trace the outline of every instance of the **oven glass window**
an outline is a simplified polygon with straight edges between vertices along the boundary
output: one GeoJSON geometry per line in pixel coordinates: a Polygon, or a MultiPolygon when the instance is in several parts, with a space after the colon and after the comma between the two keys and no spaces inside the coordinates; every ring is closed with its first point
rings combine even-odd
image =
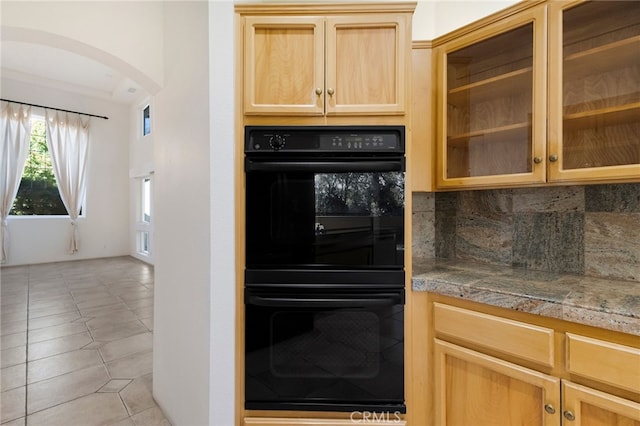
{"type": "Polygon", "coordinates": [[[404,181],[402,173],[386,172],[388,173],[348,173],[316,174],[314,181],[315,207],[317,215],[329,217],[344,215],[349,216],[388,217],[402,215],[404,206],[404,181]]]}
{"type": "Polygon", "coordinates": [[[273,374],[278,377],[303,378],[374,378],[379,372],[380,336],[380,327],[378,318],[374,313],[365,311],[337,311],[321,312],[311,317],[308,312],[295,311],[293,312],[280,312],[273,315],[271,321],[271,361],[273,374]]]}
{"type": "Polygon", "coordinates": [[[247,267],[254,268],[285,267],[311,267],[315,268],[348,267],[364,267],[403,268],[404,172],[328,173],[298,172],[247,172],[247,267]]]}

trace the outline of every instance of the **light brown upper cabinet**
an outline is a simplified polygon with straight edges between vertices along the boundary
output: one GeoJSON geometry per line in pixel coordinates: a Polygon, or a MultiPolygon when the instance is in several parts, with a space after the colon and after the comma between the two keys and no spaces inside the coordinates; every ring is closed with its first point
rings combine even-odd
{"type": "Polygon", "coordinates": [[[538,7],[520,13],[512,18],[500,21],[454,39],[437,48],[439,99],[437,182],[439,187],[460,187],[506,185],[521,183],[543,182],[545,178],[543,159],[545,155],[546,75],[544,67],[546,54],[545,7],[538,7]]]}
{"type": "Polygon", "coordinates": [[[323,114],[324,108],[324,19],[320,17],[259,17],[244,18],[244,39],[245,43],[244,54],[244,108],[246,114],[323,114]]]}
{"type": "Polygon", "coordinates": [[[553,181],[597,180],[615,178],[631,178],[640,179],[640,1],[584,2],[549,2],[550,36],[549,82],[550,86],[549,113],[549,178],[553,181]]]}
{"type": "Polygon", "coordinates": [[[436,47],[438,104],[437,109],[437,187],[443,189],[529,185],[550,182],[599,182],[640,180],[640,2],[550,1],[524,9],[447,39],[436,47]]]}
{"type": "MultiPolygon", "coordinates": [[[[415,4],[411,3],[379,4],[380,13],[315,14],[311,4],[305,11],[305,15],[270,15],[248,16],[243,17],[244,55],[244,114],[252,115],[401,115],[406,113],[406,85],[409,74],[411,45],[411,20],[415,4]],[[386,7],[391,13],[383,13],[386,7]]],[[[350,4],[350,12],[357,12],[357,5],[350,4]]]]}

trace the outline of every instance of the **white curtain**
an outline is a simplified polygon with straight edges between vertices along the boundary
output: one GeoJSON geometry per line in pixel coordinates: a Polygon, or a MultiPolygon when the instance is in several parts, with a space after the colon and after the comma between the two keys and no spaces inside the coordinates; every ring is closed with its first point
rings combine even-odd
{"type": "Polygon", "coordinates": [[[71,222],[71,236],[68,252],[72,254],[78,251],[77,219],[80,213],[85,196],[86,188],[86,171],[88,154],[89,118],[83,120],[82,115],[46,109],[45,111],[47,144],[52,158],[52,164],[61,198],[69,214],[71,222]]]}
{"type": "Polygon", "coordinates": [[[7,218],[11,209],[17,193],[30,147],[31,119],[31,107],[2,101],[0,108],[0,127],[2,134],[0,142],[0,172],[1,176],[0,183],[0,216],[2,223],[0,239],[1,245],[1,262],[6,263],[8,244],[8,225],[7,218]]]}

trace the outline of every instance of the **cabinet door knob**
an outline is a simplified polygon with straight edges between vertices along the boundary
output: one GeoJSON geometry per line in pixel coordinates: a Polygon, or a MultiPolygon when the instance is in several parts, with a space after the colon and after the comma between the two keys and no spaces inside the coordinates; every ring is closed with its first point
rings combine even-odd
{"type": "Polygon", "coordinates": [[[550,414],[555,414],[556,411],[554,406],[550,404],[545,404],[544,407],[545,411],[550,414]]]}
{"type": "Polygon", "coordinates": [[[332,88],[329,88],[328,87],[327,92],[331,97],[335,92],[333,88],[332,88]]]}
{"type": "Polygon", "coordinates": [[[540,164],[542,162],[542,158],[540,157],[534,157],[534,159],[533,160],[535,164],[540,164]]]}
{"type": "Polygon", "coordinates": [[[315,90],[315,94],[319,96],[323,93],[323,90],[320,88],[316,88],[315,90]]]}
{"type": "Polygon", "coordinates": [[[549,159],[550,162],[554,162],[558,161],[558,155],[556,154],[554,154],[550,156],[549,159]]]}
{"type": "Polygon", "coordinates": [[[575,420],[575,416],[573,412],[568,410],[567,410],[563,412],[565,418],[570,421],[574,421],[575,420]]]}

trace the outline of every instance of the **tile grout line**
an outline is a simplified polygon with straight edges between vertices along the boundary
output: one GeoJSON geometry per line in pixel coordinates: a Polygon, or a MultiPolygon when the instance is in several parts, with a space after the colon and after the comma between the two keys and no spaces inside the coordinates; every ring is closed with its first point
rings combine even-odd
{"type": "MultiPolygon", "coordinates": [[[[101,351],[97,347],[96,351],[102,362],[102,367],[106,372],[107,376],[109,380],[102,386],[92,393],[97,394],[100,390],[110,382],[114,380],[111,372],[107,366],[107,363],[104,356],[101,351]]],[[[131,418],[131,414],[128,407],[119,391],[115,392],[119,399],[127,414],[127,418],[131,418]]],[[[92,342],[84,346],[83,348],[91,344],[95,344],[97,342],[94,335],[94,331],[87,325],[88,319],[84,323],[88,333],[91,338],[92,342]]],[[[72,292],[72,297],[79,313],[81,318],[84,318],[84,314],[79,310],[75,297],[72,292]]],[[[103,280],[99,279],[100,285],[105,288],[108,293],[111,294],[107,284],[105,284],[103,280]]],[[[123,302],[120,296],[114,295],[117,299],[123,302]]],[[[126,385],[128,386],[133,380],[132,380],[126,385]]],[[[122,419],[121,421],[126,419],[122,419]]]]}
{"type": "MultiPolygon", "coordinates": [[[[30,308],[31,271],[32,264],[27,267],[27,305],[26,309],[27,313],[26,323],[25,356],[25,386],[24,415],[24,424],[27,425],[27,417],[30,415],[62,404],[62,403],[36,411],[33,413],[28,413],[28,391],[30,383],[29,382],[29,332],[30,332],[29,328],[30,318],[29,314],[30,308]]],[[[82,319],[82,314],[79,309],[71,291],[69,290],[64,272],[60,272],[60,275],[64,283],[68,293],[74,301],[73,302],[75,306],[75,310],[80,316],[82,319]]],[[[95,341],[92,335],[90,334],[92,341],[95,341]]],[[[46,342],[46,340],[36,343],[46,342]]],[[[46,359],[46,357],[40,359],[46,359]]]]}
{"type": "MultiPolygon", "coordinates": [[[[71,296],[73,300],[73,302],[80,317],[79,320],[85,319],[83,322],[87,332],[91,339],[91,342],[83,346],[81,349],[85,349],[87,346],[96,344],[96,340],[93,331],[87,324],[87,322],[96,317],[85,317],[84,313],[79,308],[77,299],[72,290],[69,290],[71,296]]],[[[95,350],[99,357],[102,362],[101,366],[106,372],[108,378],[108,382],[101,386],[92,393],[94,394],[99,393],[99,390],[106,386],[109,382],[113,380],[111,373],[107,367],[104,357],[98,347],[93,350],[95,350]]],[[[98,279],[101,287],[107,287],[102,280],[98,279]]],[[[85,396],[75,398],[78,399],[85,396]]],[[[118,397],[122,400],[119,394],[118,397]]],[[[123,406],[127,407],[125,406],[123,401],[123,406]]]]}
{"type": "Polygon", "coordinates": [[[31,265],[29,265],[27,269],[27,295],[26,318],[26,327],[25,350],[25,381],[24,385],[25,387],[24,410],[24,425],[28,424],[27,423],[28,401],[28,396],[29,370],[28,366],[29,360],[29,325],[30,319],[29,315],[30,303],[31,273],[31,265]]]}

